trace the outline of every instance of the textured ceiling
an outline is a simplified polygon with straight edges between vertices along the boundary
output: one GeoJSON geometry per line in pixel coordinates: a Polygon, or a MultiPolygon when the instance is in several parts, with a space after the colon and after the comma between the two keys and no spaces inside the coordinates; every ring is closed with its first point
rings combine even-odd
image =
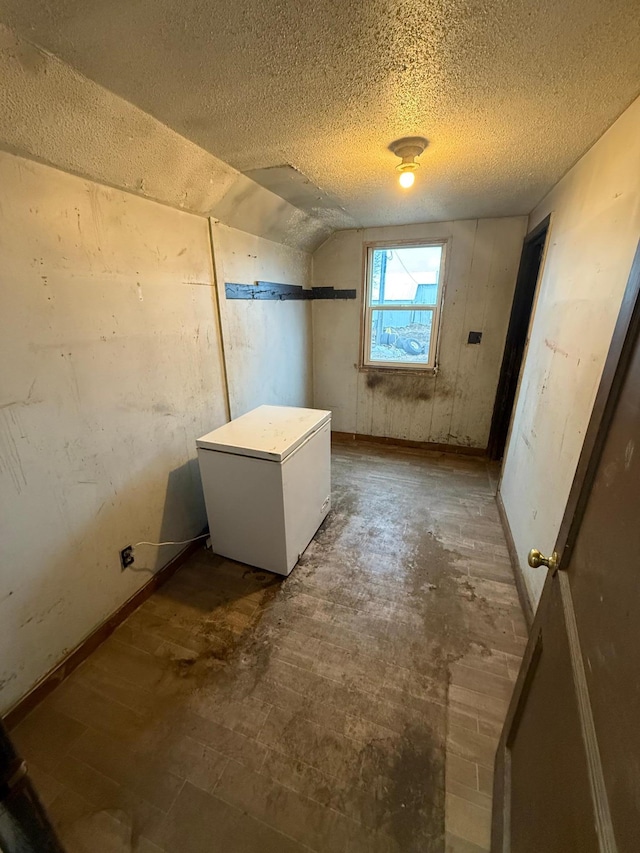
{"type": "Polygon", "coordinates": [[[346,224],[373,225],[527,213],[640,92],[640,17],[637,0],[494,0],[313,0],[101,0],[0,0],[0,19],[107,88],[140,107],[213,154],[306,209],[334,207],[346,224]],[[396,183],[395,158],[386,148],[394,138],[420,134],[430,139],[413,190],[403,192],[396,183]]]}

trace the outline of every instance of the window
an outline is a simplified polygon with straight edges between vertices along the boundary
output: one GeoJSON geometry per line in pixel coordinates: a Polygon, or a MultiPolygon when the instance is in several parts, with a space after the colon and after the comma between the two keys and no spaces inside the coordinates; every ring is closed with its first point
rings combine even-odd
{"type": "Polygon", "coordinates": [[[433,369],[436,364],[437,343],[446,243],[442,241],[419,245],[368,246],[367,255],[363,339],[363,365],[403,369],[433,369]]]}

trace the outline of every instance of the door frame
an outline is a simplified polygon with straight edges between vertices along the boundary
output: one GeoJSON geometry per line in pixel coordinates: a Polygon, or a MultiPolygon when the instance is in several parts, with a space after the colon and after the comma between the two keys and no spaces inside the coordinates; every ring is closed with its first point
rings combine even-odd
{"type": "Polygon", "coordinates": [[[524,238],[503,354],[499,379],[495,397],[487,449],[488,457],[495,460],[503,457],[508,443],[510,427],[519,394],[519,379],[525,359],[528,336],[534,311],[537,291],[544,262],[551,221],[550,213],[530,231],[524,238]],[[536,250],[541,245],[541,256],[535,280],[532,281],[530,273],[531,262],[536,250]]]}
{"type": "Polygon", "coordinates": [[[615,853],[616,848],[588,691],[568,577],[563,570],[571,556],[626,374],[636,346],[640,341],[640,241],[635,253],[570,492],[555,546],[558,557],[558,571],[548,572],[521,666],[514,689],[496,754],[493,796],[491,853],[510,853],[511,787],[510,744],[517,728],[542,650],[542,625],[548,599],[553,595],[561,595],[570,650],[574,685],[579,708],[582,734],[588,766],[594,810],[599,833],[601,852],[615,853]]]}

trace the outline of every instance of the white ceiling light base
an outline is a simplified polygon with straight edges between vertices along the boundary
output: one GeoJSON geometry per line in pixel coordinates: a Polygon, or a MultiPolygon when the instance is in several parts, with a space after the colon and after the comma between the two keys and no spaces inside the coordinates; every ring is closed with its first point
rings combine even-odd
{"type": "Polygon", "coordinates": [[[428,144],[427,138],[414,136],[415,137],[404,137],[393,142],[389,145],[389,149],[397,156],[405,160],[412,160],[416,157],[420,156],[426,148],[428,144]]]}
{"type": "Polygon", "coordinates": [[[389,149],[397,156],[401,158],[401,163],[395,166],[400,173],[399,184],[406,189],[410,188],[414,182],[414,173],[420,165],[416,162],[416,158],[420,156],[428,145],[428,141],[422,137],[405,137],[391,143],[389,149]]]}

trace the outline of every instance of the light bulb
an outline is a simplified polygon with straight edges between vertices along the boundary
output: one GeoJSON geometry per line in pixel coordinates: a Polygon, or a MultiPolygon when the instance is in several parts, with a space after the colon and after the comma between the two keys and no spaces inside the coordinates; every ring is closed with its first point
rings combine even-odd
{"type": "Polygon", "coordinates": [[[410,188],[414,184],[415,176],[413,171],[405,171],[400,174],[399,179],[399,184],[404,188],[410,188]]]}

